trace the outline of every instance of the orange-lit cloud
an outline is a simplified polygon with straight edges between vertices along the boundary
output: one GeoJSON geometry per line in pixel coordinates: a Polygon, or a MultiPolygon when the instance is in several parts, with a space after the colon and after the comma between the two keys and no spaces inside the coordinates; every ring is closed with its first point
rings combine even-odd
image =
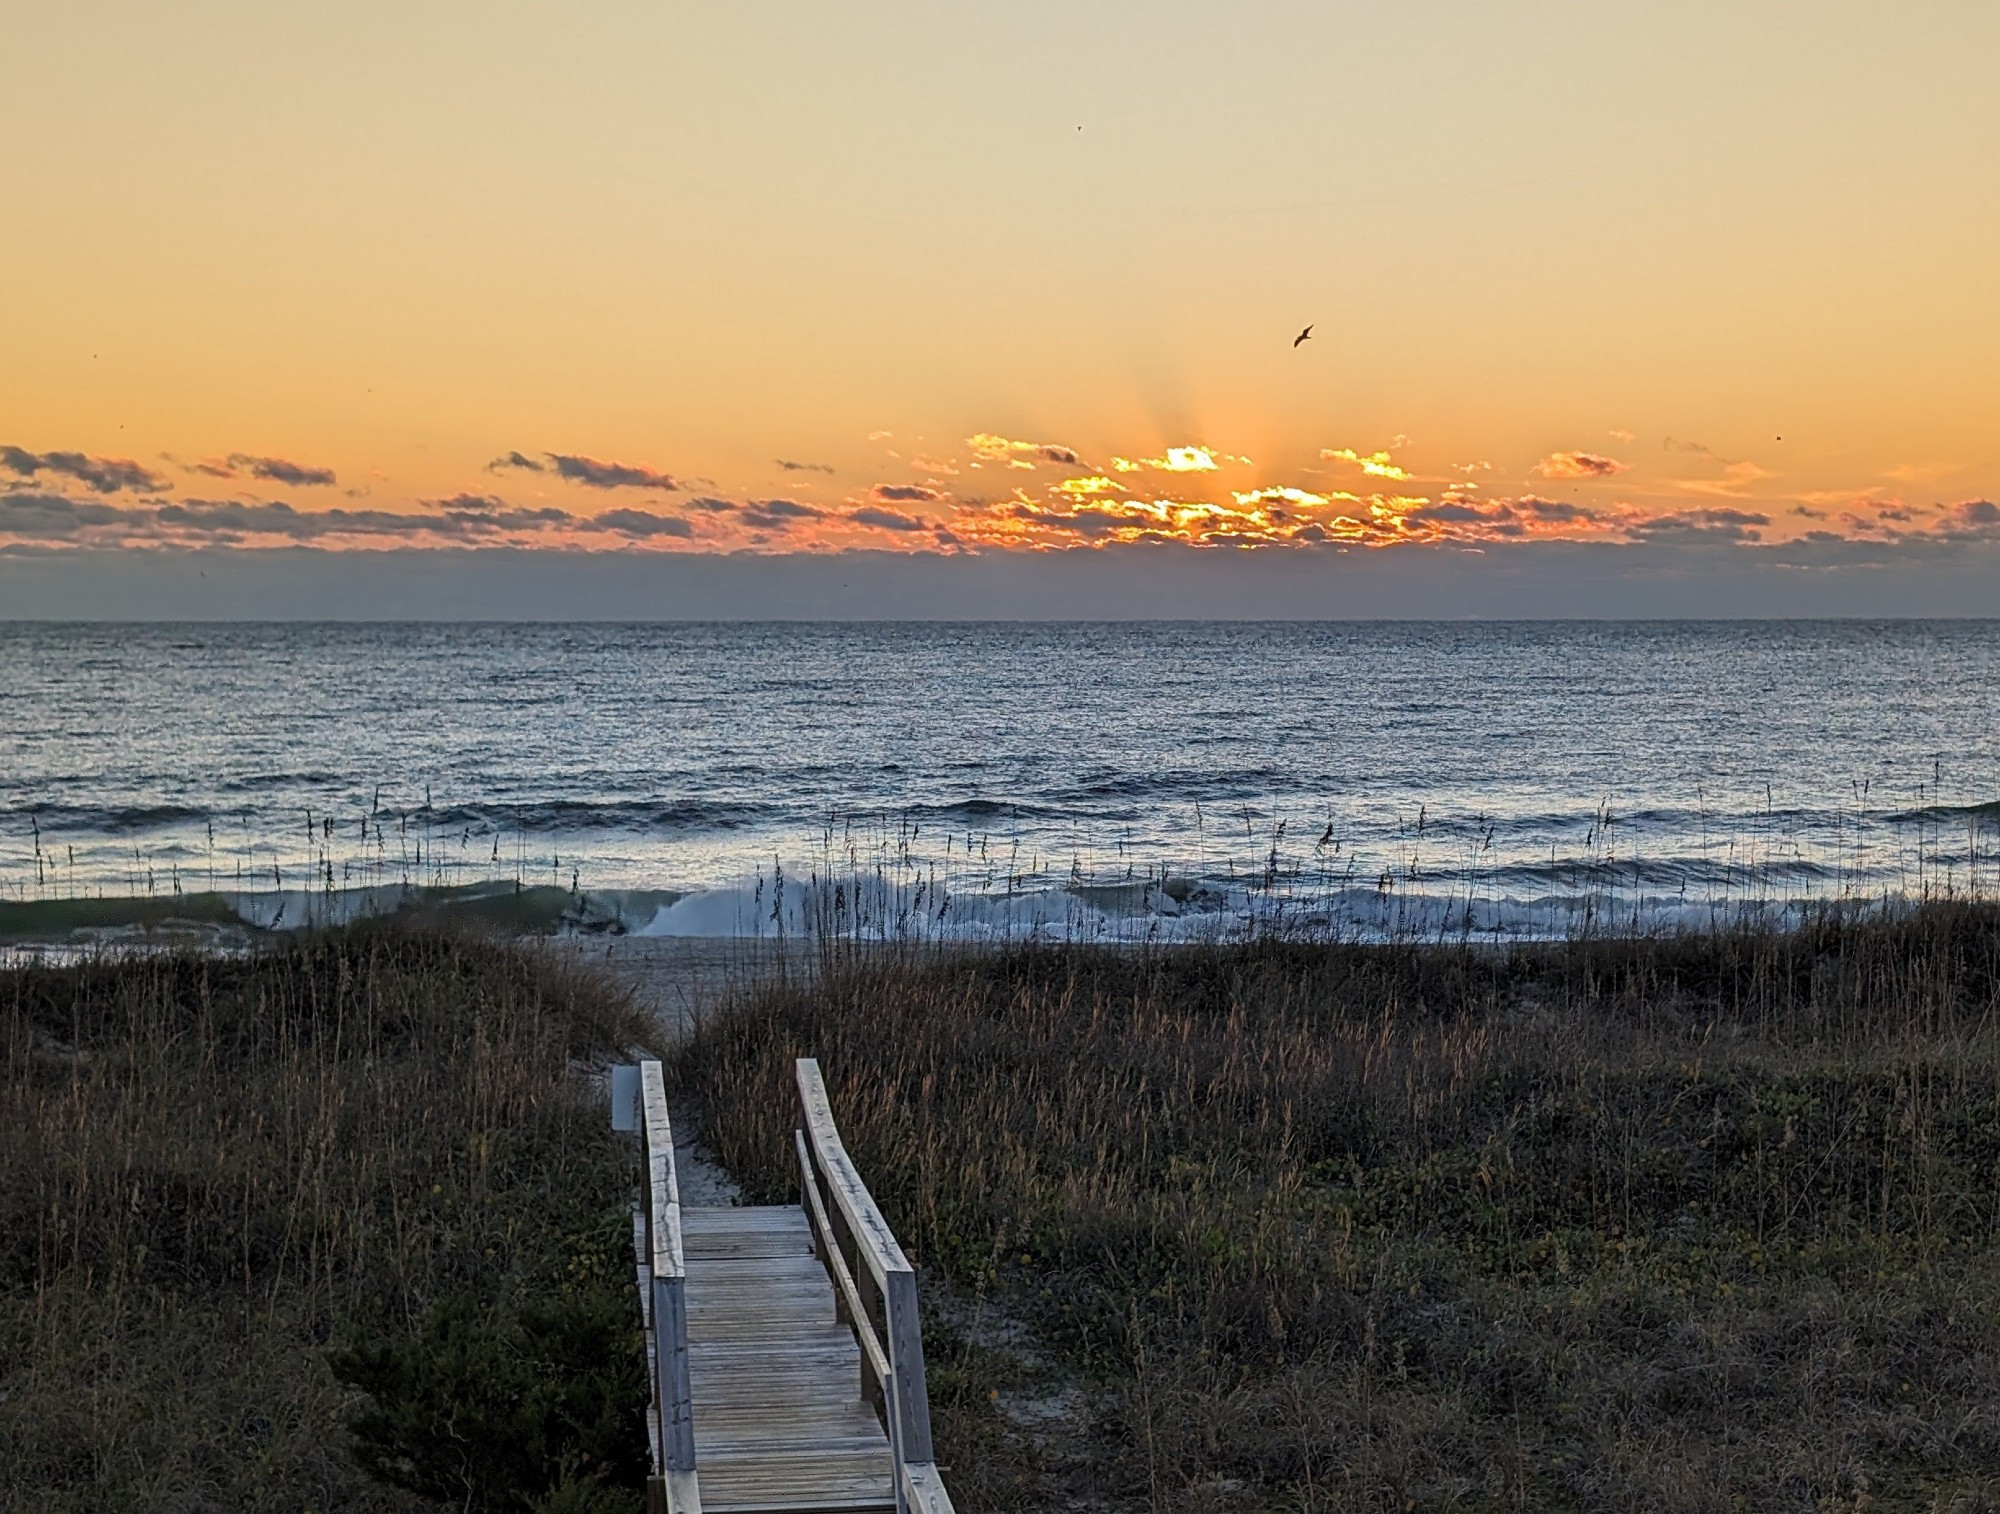
{"type": "Polygon", "coordinates": [[[1116,455],[1110,460],[1113,471],[1130,474],[1150,470],[1169,473],[1186,474],[1213,472],[1226,464],[1246,466],[1252,464],[1250,458],[1221,451],[1208,445],[1189,444],[1168,447],[1160,455],[1133,459],[1116,455]]]}
{"type": "Polygon", "coordinates": [[[967,439],[967,446],[976,457],[986,462],[998,462],[1014,468],[1031,469],[1041,462],[1077,467],[1081,461],[1074,449],[1058,444],[1012,440],[992,433],[978,433],[967,439]]]}
{"type": "Polygon", "coordinates": [[[885,502],[937,502],[948,497],[943,491],[922,485],[898,484],[877,484],[870,492],[873,499],[885,502]]]}
{"type": "Polygon", "coordinates": [[[1075,498],[1089,498],[1121,490],[1125,487],[1103,474],[1066,479],[1054,486],[1057,492],[1075,498]]]}
{"type": "Polygon", "coordinates": [[[1775,473],[1750,460],[1739,460],[1726,463],[1721,478],[1709,479],[1684,479],[1676,481],[1679,487],[1687,492],[1727,497],[1733,497],[1764,480],[1776,477],[1775,473]]]}
{"type": "Polygon", "coordinates": [[[1602,478],[1628,471],[1629,465],[1611,457],[1582,451],[1565,451],[1553,453],[1539,461],[1530,471],[1537,476],[1552,479],[1569,479],[1602,478]]]}
{"type": "Polygon", "coordinates": [[[1319,454],[1320,459],[1331,461],[1344,461],[1358,466],[1365,475],[1396,481],[1407,480],[1410,476],[1405,469],[1394,463],[1389,452],[1379,451],[1364,455],[1351,448],[1322,449],[1319,454]]]}

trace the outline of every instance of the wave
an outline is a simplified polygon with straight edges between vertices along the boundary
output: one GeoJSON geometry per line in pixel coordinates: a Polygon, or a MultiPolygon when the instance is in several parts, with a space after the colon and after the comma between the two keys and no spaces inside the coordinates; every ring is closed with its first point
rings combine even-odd
{"type": "Polygon", "coordinates": [[[1787,926],[1835,911],[1895,907],[1910,897],[1894,888],[1836,898],[1806,889],[1784,898],[1745,889],[1726,895],[1620,879],[1621,887],[1575,888],[1524,869],[1502,887],[1491,877],[1475,888],[1443,878],[1342,881],[1315,888],[1280,887],[1188,874],[977,886],[907,870],[827,878],[751,875],[717,887],[586,890],[503,881],[450,885],[207,891],[180,895],[0,900],[0,949],[149,950],[185,945],[236,949],[282,933],[386,918],[414,924],[459,922],[514,935],[634,934],[644,936],[964,942],[1044,941],[1161,942],[1227,939],[1274,933],[1324,941],[1563,940],[1589,933],[1657,934],[1749,924],[1787,926]]]}
{"type": "Polygon", "coordinates": [[[259,938],[288,931],[334,927],[371,919],[394,919],[409,923],[468,923],[511,934],[527,935],[621,933],[651,920],[682,896],[675,890],[581,891],[500,881],[446,886],[392,885],[339,889],[218,890],[158,896],[59,897],[26,901],[0,901],[0,945],[97,946],[246,945],[259,938]]]}
{"type": "Polygon", "coordinates": [[[789,816],[792,812],[783,806],[753,802],[683,798],[679,799],[495,801],[476,803],[384,807],[370,814],[370,828],[426,830],[433,834],[459,831],[469,835],[606,831],[640,834],[669,834],[737,830],[789,816]]]}
{"type": "Polygon", "coordinates": [[[1888,813],[1884,818],[1889,824],[1904,825],[1933,824],[1978,820],[2000,821],[2000,799],[1952,805],[1936,804],[1888,813]]]}
{"type": "Polygon", "coordinates": [[[77,805],[49,802],[0,807],[0,824],[12,823],[13,827],[33,826],[46,833],[94,835],[130,835],[210,820],[211,810],[167,803],[118,806],[77,805]]]}
{"type": "Polygon", "coordinates": [[[1666,934],[1754,925],[1784,928],[1837,911],[1892,905],[1893,899],[1836,902],[1819,899],[1693,900],[1677,895],[1612,899],[1600,894],[1470,897],[1462,893],[1348,888],[1309,898],[1273,896],[1255,890],[1170,878],[1122,885],[1080,885],[983,894],[921,889],[899,884],[805,885],[778,895],[758,884],[695,891],[662,908],[635,932],[641,936],[824,939],[956,943],[1038,942],[1175,943],[1279,935],[1319,941],[1539,941],[1572,939],[1585,934],[1666,934]]]}

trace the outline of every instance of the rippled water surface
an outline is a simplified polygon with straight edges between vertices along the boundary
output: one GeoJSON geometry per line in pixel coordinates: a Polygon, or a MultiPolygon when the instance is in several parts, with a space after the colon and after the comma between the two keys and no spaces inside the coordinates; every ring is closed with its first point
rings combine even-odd
{"type": "Polygon", "coordinates": [[[1995,700],[2000,624],[1848,623],[1388,624],[0,627],[0,896],[17,903],[85,896],[291,895],[499,881],[609,900],[635,929],[734,928],[768,917],[779,865],[798,904],[812,875],[859,871],[906,890],[887,905],[953,924],[1036,918],[1152,920],[1290,909],[1453,908],[1479,929],[1532,929],[1584,901],[1630,909],[1968,887],[1987,877],[1985,822],[2000,817],[1995,700]]]}

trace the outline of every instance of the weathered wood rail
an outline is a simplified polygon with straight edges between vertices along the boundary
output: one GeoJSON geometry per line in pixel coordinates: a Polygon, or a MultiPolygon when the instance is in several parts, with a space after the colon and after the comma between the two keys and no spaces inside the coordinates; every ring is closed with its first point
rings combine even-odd
{"type": "Polygon", "coordinates": [[[660,1065],[650,1061],[613,1077],[614,1104],[627,1100],[644,1156],[645,1183],[633,1224],[649,1377],[650,1514],[792,1514],[894,1510],[899,1514],[951,1514],[952,1506],[937,1470],[930,1428],[915,1273],[844,1148],[816,1061],[802,1058],[794,1070],[800,1110],[793,1140],[801,1177],[799,1205],[682,1208],[660,1065]]]}

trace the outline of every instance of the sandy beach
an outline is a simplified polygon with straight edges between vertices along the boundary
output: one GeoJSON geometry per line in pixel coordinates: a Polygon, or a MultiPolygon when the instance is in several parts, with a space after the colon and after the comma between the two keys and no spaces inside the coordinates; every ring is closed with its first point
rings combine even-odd
{"type": "Polygon", "coordinates": [[[558,937],[551,940],[552,952],[603,971],[614,983],[632,994],[635,1004],[656,1019],[672,1040],[689,1031],[695,1015],[731,993],[811,970],[810,954],[793,947],[788,950],[773,942],[741,937],[620,937],[558,937]]]}

